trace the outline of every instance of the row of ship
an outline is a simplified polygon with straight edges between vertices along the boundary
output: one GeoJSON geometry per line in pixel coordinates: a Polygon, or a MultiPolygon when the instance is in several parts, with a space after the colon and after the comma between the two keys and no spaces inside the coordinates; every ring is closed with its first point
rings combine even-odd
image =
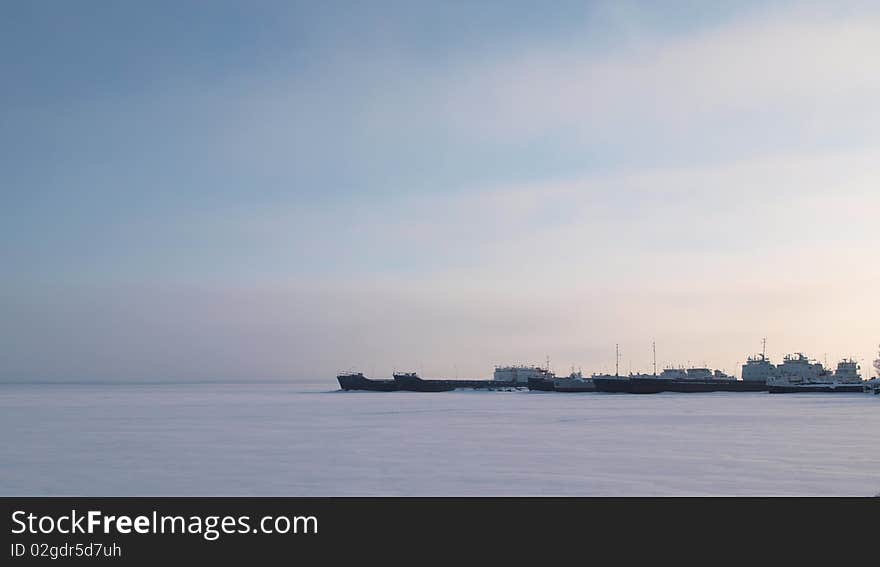
{"type": "Polygon", "coordinates": [[[557,377],[548,367],[532,366],[496,366],[492,380],[467,380],[423,379],[413,372],[394,373],[392,379],[371,379],[358,372],[341,373],[337,377],[340,387],[345,390],[440,392],[461,389],[505,390],[526,388],[530,390],[560,392],[600,392],[646,394],[666,392],[690,393],[697,392],[841,393],[862,392],[880,394],[880,357],[874,363],[878,377],[863,381],[858,363],[851,359],[841,360],[833,371],[801,353],[785,356],[781,364],[775,365],[763,353],[748,358],[743,366],[741,379],[707,368],[666,368],[659,373],[618,375],[597,374],[587,377],[573,371],[568,377],[557,377]]]}

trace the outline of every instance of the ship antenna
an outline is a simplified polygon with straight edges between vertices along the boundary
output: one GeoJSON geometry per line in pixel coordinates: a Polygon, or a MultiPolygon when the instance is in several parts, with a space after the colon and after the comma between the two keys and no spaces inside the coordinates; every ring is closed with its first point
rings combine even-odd
{"type": "Polygon", "coordinates": [[[616,356],[615,377],[619,376],[619,363],[620,359],[619,344],[616,344],[616,356]]]}
{"type": "Polygon", "coordinates": [[[767,339],[765,336],[762,341],[763,346],[762,353],[762,360],[766,360],[766,347],[767,339]]]}
{"type": "Polygon", "coordinates": [[[656,342],[652,342],[653,356],[653,375],[656,376],[657,374],[656,369],[657,371],[656,360],[656,342]]]}

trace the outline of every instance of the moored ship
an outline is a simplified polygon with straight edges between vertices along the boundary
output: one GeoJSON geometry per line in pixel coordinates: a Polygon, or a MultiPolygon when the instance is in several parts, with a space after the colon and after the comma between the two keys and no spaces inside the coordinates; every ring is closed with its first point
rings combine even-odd
{"type": "Polygon", "coordinates": [[[857,362],[851,359],[845,359],[839,362],[835,371],[827,370],[823,364],[811,359],[802,353],[796,353],[785,357],[782,364],[778,366],[778,375],[774,376],[768,380],[768,384],[770,393],[835,393],[864,392],[865,384],[859,373],[860,368],[857,362]]]}
{"type": "Polygon", "coordinates": [[[656,347],[654,353],[654,374],[632,374],[628,376],[610,375],[594,375],[593,380],[596,390],[601,392],[646,394],[666,392],[686,393],[721,392],[756,392],[767,391],[766,378],[775,372],[775,368],[766,358],[764,354],[759,357],[750,357],[743,369],[743,381],[718,370],[713,370],[704,367],[680,368],[666,368],[658,375],[656,371],[656,347]]]}
{"type": "Polygon", "coordinates": [[[399,389],[394,380],[379,380],[366,378],[362,372],[348,372],[337,375],[337,379],[342,390],[386,391],[396,391],[399,389]]]}
{"type": "Polygon", "coordinates": [[[665,369],[659,378],[668,378],[663,391],[684,393],[705,392],[758,392],[767,390],[766,382],[758,380],[739,380],[719,370],[711,370],[707,368],[690,368],[688,369],[665,369]]]}
{"type": "Polygon", "coordinates": [[[635,374],[627,376],[594,376],[593,380],[597,391],[605,392],[647,394],[667,392],[686,393],[731,392],[759,392],[767,390],[767,386],[764,382],[739,380],[718,370],[711,370],[707,368],[692,368],[684,369],[666,368],[659,375],[649,374],[635,374]]]}
{"type": "Polygon", "coordinates": [[[518,388],[527,387],[527,376],[524,374],[519,377],[515,376],[513,378],[503,373],[499,375],[496,368],[496,378],[492,380],[424,379],[414,372],[394,372],[392,379],[369,379],[359,372],[346,372],[336,376],[342,390],[381,391],[385,392],[394,391],[425,392],[446,392],[458,389],[475,389],[488,390],[518,388]]]}
{"type": "Polygon", "coordinates": [[[495,366],[492,380],[502,383],[511,383],[525,386],[531,383],[540,383],[544,381],[551,382],[557,378],[554,373],[549,370],[549,357],[547,367],[543,367],[531,365],[517,365],[495,366]]]}

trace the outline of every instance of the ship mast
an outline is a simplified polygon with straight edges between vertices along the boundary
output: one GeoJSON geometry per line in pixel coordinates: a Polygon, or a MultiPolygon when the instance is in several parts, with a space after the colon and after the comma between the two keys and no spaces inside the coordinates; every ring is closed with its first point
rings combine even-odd
{"type": "Polygon", "coordinates": [[[619,344],[616,344],[616,356],[615,377],[619,376],[619,365],[620,359],[619,344]]]}
{"type": "Polygon", "coordinates": [[[766,347],[767,339],[765,336],[762,341],[763,348],[762,349],[762,360],[766,360],[766,347]]]}
{"type": "Polygon", "coordinates": [[[657,371],[656,360],[656,342],[652,342],[653,356],[653,375],[656,376],[657,374],[656,369],[657,371]]]}

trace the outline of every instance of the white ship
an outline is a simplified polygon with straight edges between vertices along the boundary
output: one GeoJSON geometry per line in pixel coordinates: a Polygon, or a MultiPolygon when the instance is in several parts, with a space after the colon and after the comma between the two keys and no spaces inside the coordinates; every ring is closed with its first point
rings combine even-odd
{"type": "Polygon", "coordinates": [[[826,392],[831,393],[854,392],[861,392],[864,388],[864,383],[859,372],[860,368],[857,362],[851,359],[845,359],[838,363],[837,368],[834,372],[826,368],[819,362],[813,360],[801,353],[796,353],[785,357],[782,364],[778,366],[776,375],[770,377],[767,381],[770,393],[826,392]]]}
{"type": "Polygon", "coordinates": [[[742,381],[752,385],[762,384],[766,385],[769,380],[779,375],[779,369],[769,359],[766,354],[767,339],[765,337],[762,342],[763,346],[761,353],[747,358],[746,363],[742,365],[742,381]]]}
{"type": "Polygon", "coordinates": [[[746,362],[742,367],[742,377],[743,381],[757,383],[766,383],[772,378],[779,376],[779,370],[777,366],[771,363],[763,351],[761,354],[748,357],[746,362]]]}
{"type": "Polygon", "coordinates": [[[496,366],[494,372],[493,378],[495,381],[510,382],[520,384],[527,384],[531,380],[553,380],[556,376],[547,368],[543,368],[538,366],[520,365],[512,365],[510,366],[496,366]]]}

